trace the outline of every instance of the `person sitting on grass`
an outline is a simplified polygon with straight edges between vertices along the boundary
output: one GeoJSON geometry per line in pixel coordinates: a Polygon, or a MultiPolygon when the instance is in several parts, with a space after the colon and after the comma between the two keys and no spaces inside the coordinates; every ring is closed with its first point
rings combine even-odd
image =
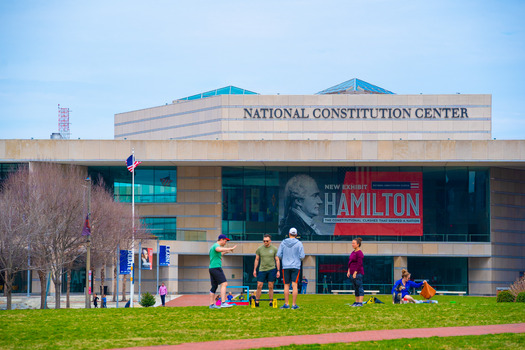
{"type": "Polygon", "coordinates": [[[402,269],[402,277],[400,280],[396,281],[391,291],[393,299],[393,304],[406,303],[417,303],[411,295],[410,297],[410,288],[421,288],[426,281],[420,283],[416,283],[410,280],[411,275],[406,269],[402,269]]]}

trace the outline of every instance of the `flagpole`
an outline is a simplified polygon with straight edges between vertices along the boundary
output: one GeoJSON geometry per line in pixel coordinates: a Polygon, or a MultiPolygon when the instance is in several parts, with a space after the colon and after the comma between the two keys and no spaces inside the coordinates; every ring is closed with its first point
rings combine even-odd
{"type": "MultiPolygon", "coordinates": [[[[134,267],[135,253],[134,246],[135,220],[134,222],[135,216],[135,212],[134,189],[134,170],[133,168],[132,175],[132,261],[131,274],[130,297],[130,307],[133,308],[134,290],[134,267]]],[[[134,166],[135,162],[134,153],[134,148],[132,148],[132,163],[134,166]]]]}
{"type": "Polygon", "coordinates": [[[113,277],[116,278],[116,291],[114,292],[116,297],[116,308],[119,308],[119,285],[120,265],[120,244],[117,244],[117,252],[116,250],[117,256],[117,267],[116,276],[113,277]]]}
{"type": "MultiPolygon", "coordinates": [[[[91,243],[90,236],[91,232],[88,232],[87,237],[87,244],[86,251],[87,249],[86,258],[86,276],[85,299],[85,308],[91,308],[91,302],[90,298],[91,290],[90,269],[91,261],[90,257],[91,243]]],[[[86,218],[88,224],[90,219],[91,199],[91,180],[89,176],[84,180],[88,182],[88,201],[87,208],[88,212],[86,218]]]]}

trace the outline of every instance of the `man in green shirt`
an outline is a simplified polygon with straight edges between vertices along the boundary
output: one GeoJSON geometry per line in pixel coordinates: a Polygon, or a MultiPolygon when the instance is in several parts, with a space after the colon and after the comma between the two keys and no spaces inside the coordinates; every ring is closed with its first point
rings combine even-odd
{"type": "Polygon", "coordinates": [[[210,298],[210,304],[209,308],[212,309],[231,307],[234,305],[226,302],[226,293],[227,281],[224,273],[222,269],[222,255],[232,252],[237,247],[226,248],[225,245],[230,240],[225,234],[220,234],[217,241],[209,250],[210,259],[209,272],[211,281],[210,298]],[[215,293],[219,285],[221,285],[220,291],[221,293],[221,306],[215,305],[215,293]]]}
{"type": "MultiPolygon", "coordinates": [[[[273,300],[274,284],[276,280],[280,275],[280,261],[277,255],[277,248],[271,245],[271,234],[265,234],[263,240],[263,245],[256,250],[256,256],[254,264],[253,276],[257,277],[256,306],[259,306],[258,301],[260,297],[262,289],[264,283],[268,281],[269,299],[273,300]],[[259,271],[257,274],[257,268],[260,262],[259,271]]],[[[270,306],[273,306],[272,302],[270,302],[270,306]]]]}

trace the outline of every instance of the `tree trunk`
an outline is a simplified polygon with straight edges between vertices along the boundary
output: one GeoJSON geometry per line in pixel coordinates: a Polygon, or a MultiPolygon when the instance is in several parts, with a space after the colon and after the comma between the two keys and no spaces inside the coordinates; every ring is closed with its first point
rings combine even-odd
{"type": "Polygon", "coordinates": [[[7,310],[11,310],[12,308],[12,285],[13,281],[12,280],[12,276],[9,275],[7,271],[5,271],[4,284],[4,294],[7,298],[7,302],[6,306],[7,310]]]}
{"type": "Polygon", "coordinates": [[[43,309],[45,309],[46,305],[46,281],[47,283],[46,275],[45,271],[39,270],[37,270],[40,282],[41,288],[41,293],[40,291],[41,299],[41,304],[40,308],[43,309]]]}
{"type": "Polygon", "coordinates": [[[72,276],[71,272],[71,268],[68,268],[66,272],[67,283],[66,288],[66,308],[70,308],[70,292],[71,278],[72,276]]]}
{"type": "Polygon", "coordinates": [[[126,283],[127,275],[122,275],[122,297],[121,301],[126,301],[126,283]]]}
{"type": "Polygon", "coordinates": [[[55,287],[55,309],[60,309],[61,307],[61,287],[62,283],[61,279],[62,275],[59,270],[57,271],[54,276],[53,280],[55,287]]]}
{"type": "Polygon", "coordinates": [[[101,276],[101,294],[105,295],[104,291],[105,281],[105,265],[102,265],[100,272],[101,276]]]}

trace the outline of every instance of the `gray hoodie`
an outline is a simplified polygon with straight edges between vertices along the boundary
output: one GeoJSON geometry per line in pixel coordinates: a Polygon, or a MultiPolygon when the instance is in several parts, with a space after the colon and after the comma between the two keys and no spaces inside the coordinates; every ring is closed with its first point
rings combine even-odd
{"type": "Polygon", "coordinates": [[[287,238],[281,242],[278,250],[277,255],[282,261],[282,269],[300,269],[301,263],[305,256],[304,248],[302,242],[295,238],[287,238]]]}

